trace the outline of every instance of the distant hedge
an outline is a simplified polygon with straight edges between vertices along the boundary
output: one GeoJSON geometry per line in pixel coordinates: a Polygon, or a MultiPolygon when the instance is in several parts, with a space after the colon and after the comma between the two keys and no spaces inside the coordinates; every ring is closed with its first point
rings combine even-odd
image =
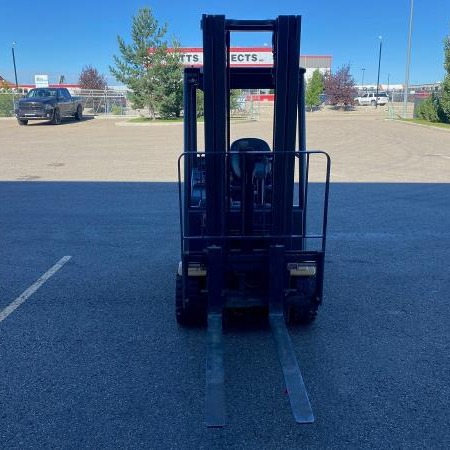
{"type": "Polygon", "coordinates": [[[10,92],[6,92],[4,93],[0,93],[0,117],[10,117],[14,115],[14,97],[12,93],[10,92]]]}

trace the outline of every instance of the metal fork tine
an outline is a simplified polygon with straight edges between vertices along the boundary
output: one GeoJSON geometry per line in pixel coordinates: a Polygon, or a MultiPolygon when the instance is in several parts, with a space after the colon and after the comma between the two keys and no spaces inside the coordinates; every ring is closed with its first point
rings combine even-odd
{"type": "Polygon", "coordinates": [[[275,341],[279,360],[283,371],[286,386],[289,397],[293,415],[297,423],[314,423],[314,417],[307,393],[299,367],[292,343],[285,324],[283,314],[270,314],[269,317],[271,327],[275,341]]]}
{"type": "Polygon", "coordinates": [[[206,388],[205,411],[205,422],[208,427],[223,427],[225,424],[225,404],[224,381],[223,346],[222,323],[222,314],[210,313],[208,317],[207,342],[206,369],[206,388]]]}

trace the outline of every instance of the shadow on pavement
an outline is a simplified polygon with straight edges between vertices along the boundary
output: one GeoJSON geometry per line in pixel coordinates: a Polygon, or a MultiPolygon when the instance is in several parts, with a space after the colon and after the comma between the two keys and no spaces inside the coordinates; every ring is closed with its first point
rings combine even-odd
{"type": "Polygon", "coordinates": [[[0,264],[0,310],[6,306],[62,256],[72,255],[71,261],[0,326],[0,369],[2,376],[0,427],[0,447],[26,447],[151,448],[155,442],[162,448],[308,448],[398,448],[406,446],[441,449],[450,439],[448,423],[449,337],[448,266],[450,259],[450,184],[332,183],[331,188],[328,251],[326,260],[325,295],[316,323],[309,327],[290,330],[316,417],[316,424],[306,427],[296,425],[291,417],[272,338],[264,327],[245,334],[238,325],[225,335],[225,364],[228,426],[222,430],[207,430],[203,425],[205,341],[205,331],[179,329],[174,318],[174,277],[180,253],[177,183],[0,182],[0,242],[3,254],[0,264]]]}

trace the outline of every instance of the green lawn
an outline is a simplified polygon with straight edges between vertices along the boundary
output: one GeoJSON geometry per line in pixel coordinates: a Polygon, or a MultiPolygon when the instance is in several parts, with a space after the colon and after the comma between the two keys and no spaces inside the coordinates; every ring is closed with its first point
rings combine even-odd
{"type": "MultiPolygon", "coordinates": [[[[136,117],[138,118],[133,118],[128,120],[129,122],[134,123],[158,123],[179,122],[183,122],[183,118],[163,119],[151,119],[147,117],[136,117]]],[[[232,115],[231,119],[234,121],[247,120],[249,119],[246,117],[234,117],[232,115]]],[[[204,116],[202,116],[197,118],[197,122],[204,122],[204,116]]]]}
{"type": "Polygon", "coordinates": [[[137,117],[139,118],[134,118],[129,120],[129,122],[136,123],[158,123],[177,122],[182,122],[183,120],[182,118],[172,119],[151,119],[147,117],[137,117]]]}
{"type": "Polygon", "coordinates": [[[401,119],[407,122],[410,122],[424,125],[438,127],[450,130],[450,124],[441,123],[437,122],[432,122],[422,119],[401,119]]]}

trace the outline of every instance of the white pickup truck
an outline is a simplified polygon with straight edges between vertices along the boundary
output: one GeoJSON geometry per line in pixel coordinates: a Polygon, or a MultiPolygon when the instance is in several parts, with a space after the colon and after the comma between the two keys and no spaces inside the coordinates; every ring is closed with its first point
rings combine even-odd
{"type": "Polygon", "coordinates": [[[386,105],[388,103],[389,99],[388,95],[384,92],[378,92],[378,98],[376,92],[371,92],[373,93],[366,93],[361,96],[355,98],[354,101],[355,105],[370,105],[375,106],[375,104],[382,106],[386,105]]]}

